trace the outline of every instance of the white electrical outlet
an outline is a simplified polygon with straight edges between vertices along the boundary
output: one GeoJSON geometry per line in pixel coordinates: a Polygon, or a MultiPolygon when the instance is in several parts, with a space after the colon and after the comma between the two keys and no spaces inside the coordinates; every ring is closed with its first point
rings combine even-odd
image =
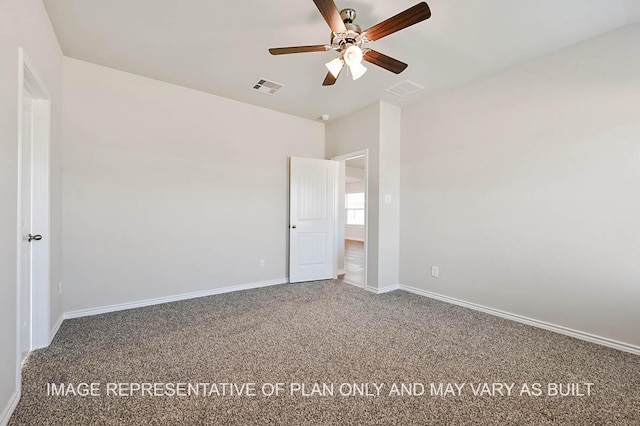
{"type": "Polygon", "coordinates": [[[59,283],[59,295],[62,295],[62,280],[60,280],[59,283]]]}
{"type": "Polygon", "coordinates": [[[439,268],[436,266],[432,266],[431,269],[431,276],[437,278],[439,277],[439,268]]]}
{"type": "Polygon", "coordinates": [[[266,263],[265,259],[261,259],[259,263],[260,267],[264,267],[266,263]]]}

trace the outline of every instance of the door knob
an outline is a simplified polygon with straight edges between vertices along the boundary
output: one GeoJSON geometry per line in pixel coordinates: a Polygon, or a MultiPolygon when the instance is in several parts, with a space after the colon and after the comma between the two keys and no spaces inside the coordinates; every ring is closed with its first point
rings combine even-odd
{"type": "Polygon", "coordinates": [[[296,225],[292,225],[291,228],[295,229],[298,227],[296,225]]]}
{"type": "Polygon", "coordinates": [[[38,234],[34,235],[30,234],[28,236],[28,241],[30,242],[34,240],[38,241],[42,239],[42,236],[38,234]]]}

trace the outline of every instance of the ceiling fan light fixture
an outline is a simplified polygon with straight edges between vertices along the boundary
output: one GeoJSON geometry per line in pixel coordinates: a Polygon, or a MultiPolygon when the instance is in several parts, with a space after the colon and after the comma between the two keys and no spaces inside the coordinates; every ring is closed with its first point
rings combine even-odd
{"type": "Polygon", "coordinates": [[[427,3],[423,1],[363,31],[359,24],[354,23],[356,16],[355,10],[351,9],[338,10],[334,0],[313,0],[320,13],[331,29],[330,43],[322,45],[295,46],[269,49],[271,55],[278,55],[309,52],[322,52],[332,50],[340,54],[340,58],[325,64],[329,70],[322,84],[324,86],[334,85],[345,64],[348,66],[348,70],[354,80],[358,79],[366,73],[367,69],[362,64],[363,58],[368,62],[399,75],[408,65],[391,57],[366,47],[368,43],[375,41],[423,21],[431,17],[431,12],[427,3]]]}
{"type": "Polygon", "coordinates": [[[361,48],[356,45],[351,45],[345,50],[343,55],[344,61],[350,68],[355,64],[360,64],[363,58],[363,53],[361,48]]]}
{"type": "Polygon", "coordinates": [[[337,78],[342,69],[344,65],[344,60],[340,57],[338,57],[327,63],[325,65],[329,71],[333,76],[333,77],[337,78]]]}
{"type": "Polygon", "coordinates": [[[356,80],[363,76],[366,73],[367,69],[365,66],[358,62],[353,64],[349,67],[352,77],[353,80],[356,80]]]}

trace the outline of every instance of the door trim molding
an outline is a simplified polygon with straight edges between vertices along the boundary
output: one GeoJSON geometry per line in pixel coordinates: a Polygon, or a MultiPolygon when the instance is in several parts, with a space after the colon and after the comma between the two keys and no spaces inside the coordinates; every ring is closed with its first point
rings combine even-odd
{"type": "Polygon", "coordinates": [[[16,390],[21,389],[21,334],[20,330],[21,316],[21,253],[22,235],[21,229],[22,211],[22,149],[23,143],[22,124],[22,115],[25,91],[29,94],[33,100],[32,161],[32,226],[45,237],[32,248],[32,267],[33,273],[31,295],[32,300],[31,319],[31,349],[49,346],[50,299],[49,295],[50,287],[50,170],[49,161],[51,118],[51,98],[45,85],[22,48],[18,48],[18,77],[17,166],[17,228],[16,293],[16,390]]]}

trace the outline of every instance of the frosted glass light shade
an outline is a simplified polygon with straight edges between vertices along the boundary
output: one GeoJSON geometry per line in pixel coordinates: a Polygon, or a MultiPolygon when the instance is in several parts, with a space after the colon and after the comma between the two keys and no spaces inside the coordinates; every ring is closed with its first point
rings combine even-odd
{"type": "Polygon", "coordinates": [[[367,70],[368,69],[359,62],[356,63],[349,66],[350,69],[352,77],[353,80],[357,80],[365,74],[367,70]]]}
{"type": "Polygon", "coordinates": [[[361,48],[355,45],[352,45],[346,49],[343,56],[344,58],[344,62],[350,67],[357,63],[358,65],[362,61],[363,55],[361,48]]]}
{"type": "Polygon", "coordinates": [[[338,57],[327,63],[325,65],[331,74],[336,78],[337,78],[342,69],[344,65],[343,59],[338,57]]]}

